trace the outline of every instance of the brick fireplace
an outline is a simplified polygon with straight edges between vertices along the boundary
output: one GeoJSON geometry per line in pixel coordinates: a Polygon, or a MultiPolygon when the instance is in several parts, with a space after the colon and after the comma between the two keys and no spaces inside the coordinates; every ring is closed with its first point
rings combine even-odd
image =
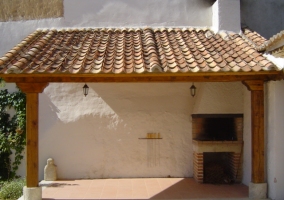
{"type": "Polygon", "coordinates": [[[192,126],[193,148],[194,179],[198,182],[203,183],[219,183],[223,184],[228,183],[236,183],[241,182],[242,176],[242,159],[243,137],[243,114],[192,114],[192,126]]]}

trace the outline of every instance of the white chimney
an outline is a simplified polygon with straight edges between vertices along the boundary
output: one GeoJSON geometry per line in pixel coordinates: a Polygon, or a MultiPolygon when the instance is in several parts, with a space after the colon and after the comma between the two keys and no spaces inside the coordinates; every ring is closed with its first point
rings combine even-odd
{"type": "Polygon", "coordinates": [[[240,10],[240,0],[216,0],[212,7],[212,15],[213,13],[212,20],[212,30],[215,32],[221,31],[223,30],[228,31],[232,31],[236,33],[239,33],[241,29],[240,10]]]}

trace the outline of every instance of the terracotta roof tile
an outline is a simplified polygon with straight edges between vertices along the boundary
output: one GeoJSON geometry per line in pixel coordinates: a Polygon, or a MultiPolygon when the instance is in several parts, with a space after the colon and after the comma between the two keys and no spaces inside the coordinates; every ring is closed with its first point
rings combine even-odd
{"type": "MultiPolygon", "coordinates": [[[[86,29],[38,30],[31,34],[10,51],[0,58],[0,73],[70,73],[74,74],[79,73],[137,73],[160,72],[182,73],[199,72],[244,72],[270,70],[275,70],[274,65],[259,53],[257,51],[250,41],[238,34],[226,33],[215,34],[209,30],[205,29],[181,29],[177,28],[173,29],[162,28],[158,29],[144,28],[146,29],[86,29]]],[[[256,38],[254,33],[246,31],[243,33],[259,44],[262,40],[256,38]]]]}
{"type": "Polygon", "coordinates": [[[267,40],[259,34],[257,32],[253,31],[248,28],[243,28],[245,29],[242,29],[244,39],[245,39],[252,45],[256,48],[262,46],[266,41],[267,43],[267,40]]]}

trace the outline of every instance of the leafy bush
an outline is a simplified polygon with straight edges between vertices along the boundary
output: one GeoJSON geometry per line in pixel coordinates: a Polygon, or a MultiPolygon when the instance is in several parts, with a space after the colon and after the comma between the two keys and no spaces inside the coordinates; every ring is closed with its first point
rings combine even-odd
{"type": "Polygon", "coordinates": [[[4,180],[14,178],[16,177],[16,172],[23,158],[22,153],[24,149],[25,145],[26,116],[26,101],[25,94],[19,91],[17,92],[9,93],[7,89],[3,90],[0,90],[0,149],[1,159],[4,162],[0,162],[0,168],[3,169],[0,176],[0,180],[4,180]],[[15,109],[16,113],[12,118],[7,111],[10,107],[15,109]],[[15,158],[14,162],[10,162],[9,157],[13,150],[15,150],[15,158]]]}
{"type": "Polygon", "coordinates": [[[1,185],[0,194],[0,198],[5,199],[17,199],[22,196],[23,192],[23,188],[25,185],[25,180],[23,179],[13,179],[15,180],[5,182],[1,185]]]}

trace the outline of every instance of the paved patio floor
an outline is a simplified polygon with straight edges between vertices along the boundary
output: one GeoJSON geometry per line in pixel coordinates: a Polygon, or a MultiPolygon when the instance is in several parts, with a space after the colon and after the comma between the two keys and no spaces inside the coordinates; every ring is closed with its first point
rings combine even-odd
{"type": "Polygon", "coordinates": [[[201,184],[197,183],[191,178],[133,178],[129,179],[104,179],[70,180],[61,180],[52,182],[44,181],[40,182],[43,187],[42,196],[44,200],[55,200],[59,199],[62,200],[85,199],[160,199],[228,199],[248,199],[248,187],[241,184],[223,185],[201,184]]]}

